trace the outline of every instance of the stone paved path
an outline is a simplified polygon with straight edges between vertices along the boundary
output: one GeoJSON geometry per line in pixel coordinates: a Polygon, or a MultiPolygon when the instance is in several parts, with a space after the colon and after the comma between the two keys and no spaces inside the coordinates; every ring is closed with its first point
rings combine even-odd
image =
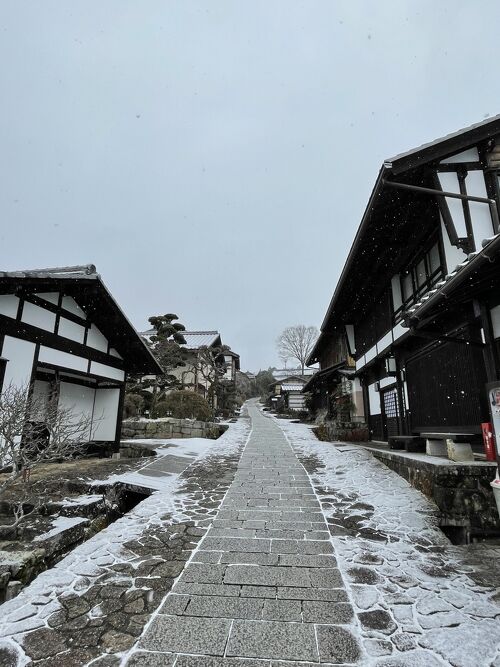
{"type": "Polygon", "coordinates": [[[355,664],[362,658],[356,637],[357,625],[345,586],[337,565],[324,516],[308,477],[280,428],[253,405],[249,409],[254,428],[242,456],[234,479],[215,519],[203,540],[126,662],[128,667],[162,666],[189,667],[277,666],[315,664],[355,664]]]}

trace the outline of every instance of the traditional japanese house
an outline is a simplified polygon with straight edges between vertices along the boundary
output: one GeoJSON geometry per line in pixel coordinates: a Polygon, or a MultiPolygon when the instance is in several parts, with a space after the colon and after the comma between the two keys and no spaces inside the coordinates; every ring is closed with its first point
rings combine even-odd
{"type": "Polygon", "coordinates": [[[302,376],[298,376],[294,374],[276,381],[271,387],[271,400],[277,408],[285,407],[292,411],[301,411],[305,409],[305,397],[303,390],[307,380],[302,376]]]}
{"type": "Polygon", "coordinates": [[[236,382],[237,373],[240,369],[240,356],[229,348],[223,351],[223,355],[225,364],[225,371],[224,375],[222,379],[225,384],[230,385],[235,388],[236,382]]]}
{"type": "Polygon", "coordinates": [[[120,438],[122,410],[126,377],[128,373],[157,373],[161,369],[102,281],[94,265],[16,272],[0,272],[0,391],[8,386],[26,387],[40,401],[50,398],[58,404],[93,419],[95,423],[82,438],[89,437],[100,450],[118,451],[120,438]]]}
{"type": "Polygon", "coordinates": [[[310,408],[314,415],[321,415],[328,419],[336,418],[341,410],[345,421],[363,423],[365,419],[363,398],[361,385],[359,379],[355,377],[355,363],[349,352],[345,330],[322,332],[319,337],[307,361],[308,365],[319,362],[319,370],[311,377],[303,388],[303,392],[309,393],[311,397],[310,408]],[[343,405],[347,405],[347,409],[343,409],[343,405]]]}
{"type": "Polygon", "coordinates": [[[387,440],[391,435],[430,432],[450,432],[480,434],[482,422],[489,421],[486,383],[499,380],[500,314],[500,237],[499,233],[500,115],[385,161],[381,168],[359,228],[322,325],[322,332],[311,360],[319,359],[323,366],[337,363],[327,355],[333,353],[338,335],[343,333],[355,362],[356,376],[361,383],[366,414],[373,440],[387,440]]]}

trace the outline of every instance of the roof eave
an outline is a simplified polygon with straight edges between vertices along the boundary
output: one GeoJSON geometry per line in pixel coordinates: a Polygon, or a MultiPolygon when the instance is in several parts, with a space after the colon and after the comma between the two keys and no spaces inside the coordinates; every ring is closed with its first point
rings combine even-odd
{"type": "Polygon", "coordinates": [[[363,239],[365,229],[370,219],[373,206],[383,187],[383,181],[390,170],[384,163],[380,168],[379,173],[358,229],[341,274],[328,308],[325,317],[321,326],[321,333],[327,328],[337,300],[342,290],[356,253],[363,239]]]}

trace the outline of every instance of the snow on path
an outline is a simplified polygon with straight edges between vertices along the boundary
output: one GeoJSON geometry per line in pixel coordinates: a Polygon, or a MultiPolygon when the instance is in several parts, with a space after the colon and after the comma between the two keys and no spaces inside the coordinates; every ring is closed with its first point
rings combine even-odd
{"type": "Polygon", "coordinates": [[[453,546],[439,529],[437,507],[405,480],[371,455],[366,449],[352,444],[317,441],[309,426],[276,420],[303,462],[311,471],[311,478],[321,500],[324,513],[329,524],[340,568],[350,588],[362,627],[365,648],[379,667],[429,667],[448,665],[455,667],[500,667],[500,589],[500,576],[487,574],[488,564],[481,568],[480,546],[453,546]]]}
{"type": "MultiPolygon", "coordinates": [[[[138,538],[150,528],[190,520],[183,510],[187,495],[178,492],[182,482],[179,474],[171,474],[162,479],[161,492],[155,492],[122,517],[77,547],[53,567],[43,572],[14,598],[0,606],[0,647],[8,647],[18,653],[18,667],[23,667],[31,662],[20,648],[24,633],[43,627],[49,627],[48,618],[62,607],[58,596],[74,594],[81,595],[90,588],[98,577],[106,573],[111,566],[132,561],[135,557],[123,547],[123,543],[138,538]]],[[[189,452],[196,456],[196,462],[212,456],[228,455],[238,450],[242,440],[247,438],[249,426],[244,420],[234,423],[217,441],[198,438],[182,440],[167,439],[157,442],[158,446],[173,443],[177,446],[170,448],[169,454],[184,456],[189,452]]],[[[123,481],[128,482],[138,471],[121,475],[113,475],[104,482],[123,481]]]]}

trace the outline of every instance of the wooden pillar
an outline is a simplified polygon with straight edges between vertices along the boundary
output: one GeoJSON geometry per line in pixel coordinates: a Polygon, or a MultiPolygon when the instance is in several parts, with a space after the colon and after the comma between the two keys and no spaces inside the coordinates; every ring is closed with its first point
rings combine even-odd
{"type": "Polygon", "coordinates": [[[120,387],[120,392],[118,408],[117,413],[117,420],[115,440],[113,450],[115,453],[119,452],[121,436],[123,416],[123,412],[125,393],[125,382],[120,387]]]}

